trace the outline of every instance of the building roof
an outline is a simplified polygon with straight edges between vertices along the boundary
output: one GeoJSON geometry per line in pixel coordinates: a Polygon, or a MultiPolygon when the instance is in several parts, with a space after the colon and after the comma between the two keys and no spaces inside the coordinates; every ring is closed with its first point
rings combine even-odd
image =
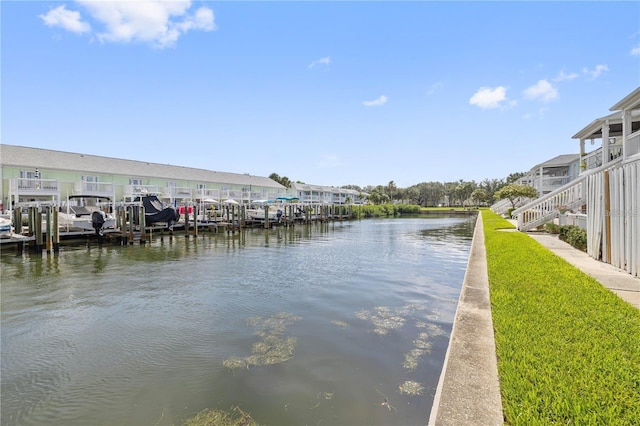
{"type": "Polygon", "coordinates": [[[562,154],[564,155],[559,155],[551,159],[537,165],[530,170],[533,171],[540,169],[542,167],[557,167],[568,166],[573,163],[579,161],[580,157],[580,154],[562,154]]]}
{"type": "Polygon", "coordinates": [[[269,188],[285,189],[285,187],[269,178],[247,174],[223,172],[165,164],[98,156],[85,154],[10,145],[0,144],[0,164],[4,165],[34,169],[36,168],[65,171],[69,170],[94,174],[107,174],[122,175],[140,178],[144,177],[194,181],[236,185],[252,185],[269,188]]]}
{"type": "Polygon", "coordinates": [[[640,87],[636,89],[624,98],[610,108],[610,111],[616,111],[637,109],[640,108],[640,87]]]}
{"type": "Polygon", "coordinates": [[[291,188],[296,191],[306,191],[327,192],[331,192],[335,194],[369,195],[363,192],[351,189],[328,186],[314,185],[297,182],[293,182],[291,188]]]}
{"type": "MultiPolygon", "coordinates": [[[[616,112],[594,120],[574,135],[572,139],[602,139],[602,128],[607,121],[609,124],[609,136],[616,136],[622,135],[622,131],[623,111],[628,110],[635,110],[640,108],[640,86],[609,109],[616,112]]],[[[637,115],[633,112],[631,122],[631,133],[640,130],[640,120],[637,115]]]]}

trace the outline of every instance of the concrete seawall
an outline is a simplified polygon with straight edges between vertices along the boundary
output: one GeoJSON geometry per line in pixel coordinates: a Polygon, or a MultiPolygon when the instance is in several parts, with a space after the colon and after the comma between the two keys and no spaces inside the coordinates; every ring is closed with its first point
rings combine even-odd
{"type": "Polygon", "coordinates": [[[476,224],[467,268],[459,300],[449,345],[436,392],[428,425],[436,426],[445,425],[480,425],[487,426],[503,424],[503,417],[497,367],[491,311],[482,215],[479,212],[476,224]]]}

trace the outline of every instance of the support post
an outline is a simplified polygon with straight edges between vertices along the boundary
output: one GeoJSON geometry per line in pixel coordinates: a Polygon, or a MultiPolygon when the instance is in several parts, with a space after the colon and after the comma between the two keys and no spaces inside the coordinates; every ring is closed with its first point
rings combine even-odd
{"type": "Polygon", "coordinates": [[[59,213],[58,209],[54,209],[53,212],[53,249],[54,253],[58,253],[60,248],[60,242],[59,219],[59,213]]]}
{"type": "Polygon", "coordinates": [[[609,171],[605,169],[604,174],[604,191],[605,213],[604,221],[605,229],[605,236],[606,252],[602,254],[605,255],[607,259],[602,259],[607,263],[611,262],[611,213],[610,198],[609,175],[609,171]]]}
{"type": "Polygon", "coordinates": [[[52,206],[47,206],[45,215],[46,219],[46,240],[45,247],[48,254],[52,252],[53,239],[52,232],[53,234],[52,217],[52,206]]]}

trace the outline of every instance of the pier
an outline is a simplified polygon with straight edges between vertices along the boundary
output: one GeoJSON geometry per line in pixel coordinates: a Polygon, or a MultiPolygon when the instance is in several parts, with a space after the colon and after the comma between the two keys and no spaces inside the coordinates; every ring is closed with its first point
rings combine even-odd
{"type": "Polygon", "coordinates": [[[280,216],[270,217],[266,208],[264,218],[247,216],[247,205],[226,205],[216,210],[200,211],[198,204],[183,205],[183,211],[188,213],[181,215],[179,221],[170,225],[164,222],[146,223],[144,209],[142,205],[133,205],[117,206],[115,214],[115,226],[99,230],[73,229],[59,224],[59,208],[52,205],[17,208],[12,212],[13,231],[9,238],[0,238],[0,249],[5,250],[12,246],[18,253],[25,251],[54,253],[59,251],[61,244],[76,244],[80,243],[124,245],[145,244],[157,236],[172,235],[197,236],[202,233],[231,233],[248,228],[260,228],[267,229],[279,226],[289,227],[316,222],[343,221],[358,218],[352,205],[308,204],[288,204],[278,205],[280,216]]]}

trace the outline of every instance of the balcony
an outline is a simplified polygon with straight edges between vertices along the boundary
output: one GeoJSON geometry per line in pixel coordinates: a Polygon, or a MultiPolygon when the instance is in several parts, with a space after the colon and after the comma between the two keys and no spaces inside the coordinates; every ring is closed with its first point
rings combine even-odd
{"type": "Polygon", "coordinates": [[[154,185],[127,185],[123,187],[123,198],[132,200],[138,197],[141,197],[149,195],[160,195],[161,192],[158,186],[154,185]]]}
{"type": "Polygon", "coordinates": [[[82,195],[100,197],[106,197],[113,198],[115,193],[114,188],[114,184],[110,182],[94,182],[83,181],[75,183],[74,188],[74,195],[82,195]]]}
{"type": "Polygon", "coordinates": [[[27,196],[53,196],[57,197],[59,194],[59,181],[54,179],[41,179],[19,178],[14,178],[10,180],[10,188],[12,193],[18,196],[22,195],[27,196]]]}
{"type": "Polygon", "coordinates": [[[192,189],[188,187],[166,187],[162,189],[161,198],[168,199],[172,201],[177,200],[183,200],[190,201],[192,198],[192,189]]]}

